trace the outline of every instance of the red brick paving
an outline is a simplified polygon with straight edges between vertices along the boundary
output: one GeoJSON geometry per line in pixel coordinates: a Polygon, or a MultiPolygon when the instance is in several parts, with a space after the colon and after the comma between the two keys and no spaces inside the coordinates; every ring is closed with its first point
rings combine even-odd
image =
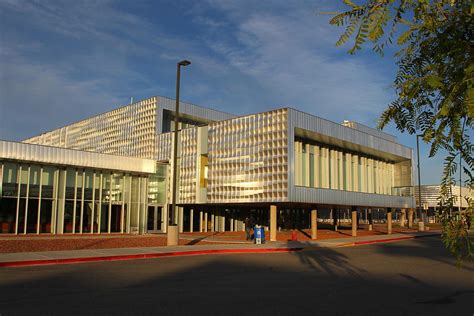
{"type": "MultiPolygon", "coordinates": [[[[29,252],[67,250],[95,249],[118,248],[151,247],[166,246],[166,235],[123,235],[117,234],[96,236],[98,235],[84,235],[64,235],[60,236],[48,235],[20,235],[0,236],[0,253],[29,252]]],[[[246,236],[245,232],[214,232],[198,233],[183,233],[183,238],[179,240],[179,245],[214,244],[222,244],[236,242],[244,242],[246,236]],[[207,242],[205,239],[213,240],[207,242]]],[[[344,238],[351,237],[351,231],[350,226],[340,226],[337,232],[330,229],[318,229],[318,240],[344,238]]],[[[361,226],[357,233],[360,236],[380,235],[386,233],[386,225],[382,224],[376,224],[373,231],[366,230],[366,225],[361,226]]],[[[296,232],[298,241],[307,241],[311,240],[311,230],[304,230],[296,232]]],[[[282,231],[277,233],[277,240],[282,242],[291,240],[291,231],[282,231]]],[[[392,232],[395,233],[415,231],[415,229],[401,228],[395,225],[392,232]]],[[[266,232],[266,239],[269,240],[269,232],[266,232]]],[[[429,225],[433,228],[439,228],[429,225]]]]}
{"type": "MultiPolygon", "coordinates": [[[[196,237],[196,236],[209,238],[213,240],[220,240],[245,241],[246,236],[245,232],[206,232],[198,233],[183,233],[184,237],[196,237]]],[[[331,229],[318,229],[318,236],[317,240],[334,239],[352,237],[351,226],[339,226],[338,231],[335,231],[331,229]]],[[[363,225],[357,232],[357,236],[369,236],[386,234],[386,225],[380,224],[376,224],[373,231],[368,231],[366,225],[363,225]]],[[[311,240],[311,230],[297,230],[297,240],[302,241],[307,241],[311,240]]],[[[277,241],[281,241],[283,242],[291,240],[291,231],[281,231],[277,233],[277,241]]],[[[411,229],[398,227],[393,227],[392,233],[411,232],[416,231],[415,229],[411,229]]],[[[264,237],[268,240],[270,236],[268,230],[264,237]]]]}
{"type": "MultiPolygon", "coordinates": [[[[46,236],[18,236],[6,237],[2,236],[0,239],[0,253],[29,252],[48,251],[71,250],[94,249],[119,248],[151,247],[166,246],[166,236],[162,235],[158,235],[134,236],[130,235],[112,236],[93,236],[89,235],[56,237],[58,236],[44,235],[46,236]]],[[[200,240],[191,240],[179,239],[179,245],[207,244],[208,242],[200,240]]]]}

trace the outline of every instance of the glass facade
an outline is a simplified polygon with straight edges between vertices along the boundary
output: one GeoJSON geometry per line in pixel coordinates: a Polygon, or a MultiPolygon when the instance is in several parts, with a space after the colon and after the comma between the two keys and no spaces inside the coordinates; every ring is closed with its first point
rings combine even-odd
{"type": "Polygon", "coordinates": [[[299,138],[295,140],[295,150],[294,154],[295,158],[294,166],[295,174],[295,185],[300,186],[318,188],[323,188],[348,191],[381,194],[392,194],[392,190],[394,181],[394,164],[390,162],[358,153],[351,152],[321,144],[308,140],[299,138]]]}
{"type": "Polygon", "coordinates": [[[21,162],[0,161],[0,233],[21,234],[32,234],[49,233],[53,234],[70,233],[74,234],[91,233],[129,233],[132,228],[137,229],[144,215],[139,213],[146,208],[146,194],[139,194],[146,192],[149,176],[153,184],[148,188],[153,202],[164,203],[166,186],[166,170],[159,169],[158,174],[151,176],[101,170],[33,164],[21,162]]]}

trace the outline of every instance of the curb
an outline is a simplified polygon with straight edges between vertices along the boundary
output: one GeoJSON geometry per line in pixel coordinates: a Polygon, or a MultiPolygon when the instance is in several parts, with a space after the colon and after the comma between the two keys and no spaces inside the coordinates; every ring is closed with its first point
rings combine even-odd
{"type": "MultiPolygon", "coordinates": [[[[207,250],[181,251],[158,253],[152,253],[128,255],[102,256],[75,258],[53,259],[31,260],[4,262],[0,262],[0,268],[5,267],[20,267],[46,265],[73,264],[78,263],[97,262],[134,260],[143,259],[150,259],[168,257],[187,256],[217,254],[260,253],[275,253],[294,252],[303,250],[305,248],[313,248],[311,247],[298,247],[296,248],[279,248],[245,249],[213,249],[207,250]]],[[[382,239],[366,241],[358,241],[339,245],[335,247],[352,247],[356,246],[380,243],[387,243],[405,240],[409,240],[418,238],[438,236],[441,233],[435,233],[419,236],[410,236],[387,239],[382,239]]]]}
{"type": "Polygon", "coordinates": [[[117,261],[160,258],[164,257],[187,256],[199,255],[216,254],[248,253],[272,253],[293,252],[303,250],[301,246],[300,248],[275,248],[253,249],[220,249],[210,250],[188,251],[183,251],[159,253],[153,253],[129,255],[103,256],[80,258],[49,259],[39,260],[26,260],[22,261],[0,262],[0,267],[23,267],[28,266],[49,265],[68,264],[94,262],[117,261]]]}

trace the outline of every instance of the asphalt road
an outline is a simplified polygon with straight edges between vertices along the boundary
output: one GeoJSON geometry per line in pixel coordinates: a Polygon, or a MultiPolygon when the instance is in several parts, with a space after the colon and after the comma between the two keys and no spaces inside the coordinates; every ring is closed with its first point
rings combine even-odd
{"type": "Polygon", "coordinates": [[[262,314],[351,315],[474,315],[474,264],[467,264],[461,269],[456,268],[454,261],[446,251],[437,237],[392,243],[343,248],[307,250],[295,253],[263,254],[212,255],[115,262],[0,269],[0,315],[79,314],[97,315],[120,314],[139,314],[170,315],[174,314],[213,315],[217,314],[236,315],[262,314]]]}

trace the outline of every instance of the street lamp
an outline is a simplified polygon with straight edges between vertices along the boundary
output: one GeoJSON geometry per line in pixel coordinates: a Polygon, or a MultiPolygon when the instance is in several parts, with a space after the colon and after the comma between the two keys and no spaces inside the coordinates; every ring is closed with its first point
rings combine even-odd
{"type": "Polygon", "coordinates": [[[178,139],[179,110],[180,86],[180,69],[191,64],[191,62],[187,60],[183,60],[177,63],[176,95],[175,117],[174,122],[174,144],[173,159],[172,192],[172,200],[170,225],[168,225],[167,236],[167,245],[170,246],[178,245],[178,228],[175,221],[176,207],[177,176],[177,168],[178,170],[177,161],[178,139]]]}
{"type": "Polygon", "coordinates": [[[422,134],[418,134],[416,135],[417,147],[417,161],[418,181],[418,203],[419,213],[422,219],[423,223],[425,223],[426,219],[425,214],[424,214],[421,202],[421,180],[420,161],[419,142],[419,138],[424,136],[422,134]]]}

